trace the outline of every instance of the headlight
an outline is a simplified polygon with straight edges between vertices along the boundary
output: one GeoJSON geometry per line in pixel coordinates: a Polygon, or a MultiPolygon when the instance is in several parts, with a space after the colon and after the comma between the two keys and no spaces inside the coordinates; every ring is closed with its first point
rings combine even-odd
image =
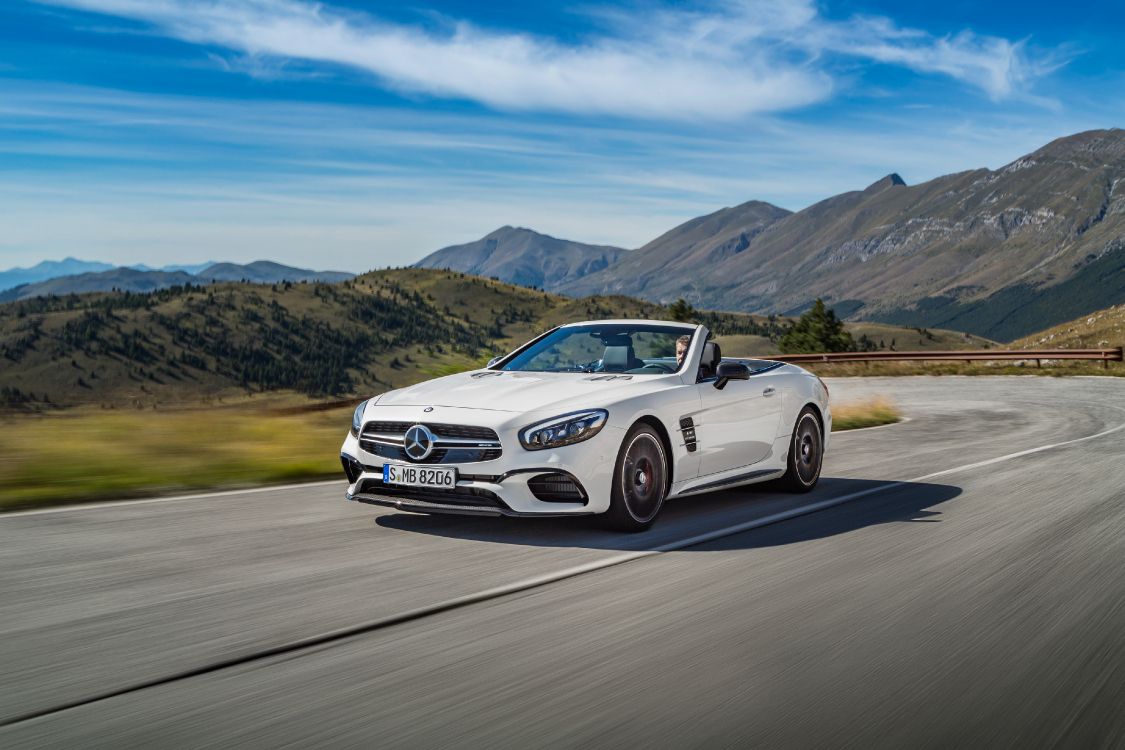
{"type": "Polygon", "coordinates": [[[351,434],[356,437],[358,437],[362,428],[364,411],[370,399],[362,402],[358,405],[353,414],[351,428],[351,434]]]}
{"type": "Polygon", "coordinates": [[[519,435],[521,444],[526,450],[538,450],[559,447],[587,440],[597,434],[605,424],[608,418],[608,411],[601,409],[594,409],[562,415],[531,425],[521,430],[519,435]]]}

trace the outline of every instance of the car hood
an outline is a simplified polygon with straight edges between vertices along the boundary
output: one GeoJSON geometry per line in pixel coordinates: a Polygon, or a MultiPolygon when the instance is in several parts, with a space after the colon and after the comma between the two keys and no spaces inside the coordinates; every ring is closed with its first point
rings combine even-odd
{"type": "Polygon", "coordinates": [[[628,378],[588,373],[545,373],[478,370],[439,378],[385,393],[377,402],[379,406],[423,406],[467,408],[506,412],[533,412],[557,407],[563,411],[604,406],[617,398],[676,377],[645,375],[628,378]]]}

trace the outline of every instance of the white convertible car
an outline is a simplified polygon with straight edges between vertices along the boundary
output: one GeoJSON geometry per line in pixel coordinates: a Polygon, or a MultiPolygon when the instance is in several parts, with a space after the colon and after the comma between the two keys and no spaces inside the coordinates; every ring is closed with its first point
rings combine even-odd
{"type": "Polygon", "coordinates": [[[340,455],[349,483],[347,499],[417,512],[518,516],[601,515],[614,529],[642,531],[652,524],[666,499],[771,480],[791,491],[806,492],[817,484],[831,428],[827,388],[819,378],[794,365],[768,360],[724,359],[705,326],[648,320],[608,320],[569,324],[552,329],[479,370],[439,378],[377,396],[358,405],[340,455]]]}

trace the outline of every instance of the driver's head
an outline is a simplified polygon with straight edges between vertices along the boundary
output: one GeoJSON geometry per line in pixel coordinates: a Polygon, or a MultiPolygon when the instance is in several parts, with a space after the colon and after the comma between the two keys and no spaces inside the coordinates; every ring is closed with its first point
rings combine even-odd
{"type": "Polygon", "coordinates": [[[676,354],[677,366],[681,366],[683,363],[686,357],[691,340],[691,335],[685,335],[678,338],[676,342],[676,354]]]}

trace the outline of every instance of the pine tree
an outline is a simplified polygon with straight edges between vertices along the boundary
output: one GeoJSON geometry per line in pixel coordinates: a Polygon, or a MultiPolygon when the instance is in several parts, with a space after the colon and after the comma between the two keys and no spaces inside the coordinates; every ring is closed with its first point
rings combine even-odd
{"type": "Polygon", "coordinates": [[[844,328],[843,322],[837,318],[833,310],[828,308],[819,297],[814,303],[781,338],[777,344],[783,353],[810,353],[855,351],[856,347],[854,340],[844,328]]]}
{"type": "Polygon", "coordinates": [[[679,298],[669,306],[668,310],[670,315],[673,320],[681,322],[693,322],[696,315],[696,311],[692,305],[682,298],[679,298]]]}

